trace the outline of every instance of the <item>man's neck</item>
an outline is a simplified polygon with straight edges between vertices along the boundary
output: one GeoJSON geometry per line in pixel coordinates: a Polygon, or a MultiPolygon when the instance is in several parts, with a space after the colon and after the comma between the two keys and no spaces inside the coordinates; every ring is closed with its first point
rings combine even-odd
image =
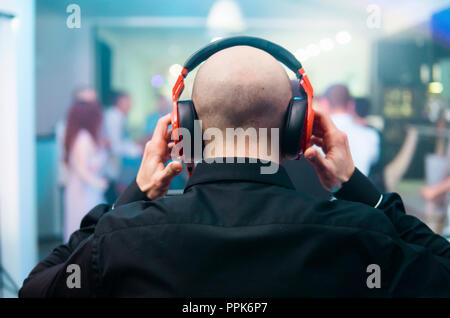
{"type": "Polygon", "coordinates": [[[278,164],[280,163],[280,153],[272,154],[266,154],[261,151],[256,147],[252,147],[250,146],[245,149],[237,149],[233,146],[228,146],[224,145],[223,149],[218,149],[214,148],[214,153],[204,153],[204,159],[213,158],[251,158],[260,160],[265,161],[269,161],[278,164]]]}

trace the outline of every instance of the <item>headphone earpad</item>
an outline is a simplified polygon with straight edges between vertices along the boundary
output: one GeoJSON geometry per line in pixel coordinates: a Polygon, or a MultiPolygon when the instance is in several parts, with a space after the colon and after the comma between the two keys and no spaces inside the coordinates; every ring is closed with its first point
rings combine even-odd
{"type": "Polygon", "coordinates": [[[180,128],[188,129],[190,136],[189,143],[185,138],[187,137],[183,134],[183,148],[190,143],[190,157],[187,152],[183,150],[185,156],[185,160],[190,161],[194,158],[194,153],[195,155],[194,148],[194,136],[196,120],[199,120],[192,100],[183,100],[177,102],[179,124],[180,128]]]}
{"type": "Polygon", "coordinates": [[[286,156],[291,159],[296,159],[300,151],[306,116],[307,106],[308,101],[305,93],[305,97],[294,97],[290,102],[288,106],[285,118],[282,135],[282,153],[286,156]]]}

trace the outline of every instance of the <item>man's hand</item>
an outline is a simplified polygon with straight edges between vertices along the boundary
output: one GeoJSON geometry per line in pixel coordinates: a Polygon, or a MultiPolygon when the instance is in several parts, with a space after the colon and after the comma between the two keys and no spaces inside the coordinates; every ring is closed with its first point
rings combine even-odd
{"type": "Polygon", "coordinates": [[[330,117],[320,110],[315,110],[315,116],[311,142],[316,145],[322,148],[325,154],[324,158],[318,148],[312,146],[307,149],[304,154],[305,158],[313,165],[321,183],[326,190],[334,192],[341,188],[342,184],[350,179],[355,169],[351,155],[347,135],[336,128],[330,117]]]}
{"type": "Polygon", "coordinates": [[[153,200],[164,196],[168,190],[172,179],[182,171],[183,167],[182,162],[172,161],[166,167],[165,164],[170,158],[171,146],[171,133],[168,129],[170,122],[170,114],[169,114],[159,119],[152,138],[146,143],[142,161],[137,175],[136,182],[140,190],[145,193],[149,199],[153,200]]]}

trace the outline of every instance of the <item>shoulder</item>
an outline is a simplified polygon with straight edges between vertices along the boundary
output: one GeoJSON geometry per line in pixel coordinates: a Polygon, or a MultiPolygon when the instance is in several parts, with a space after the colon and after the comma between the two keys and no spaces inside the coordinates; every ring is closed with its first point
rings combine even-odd
{"type": "Polygon", "coordinates": [[[170,208],[165,203],[165,199],[159,199],[154,201],[138,201],[120,206],[113,209],[102,217],[96,227],[95,231],[97,235],[102,235],[118,231],[132,231],[140,228],[161,225],[171,223],[170,217],[171,213],[170,208]]]}
{"type": "Polygon", "coordinates": [[[396,231],[392,223],[382,210],[377,209],[365,204],[343,200],[335,200],[333,201],[322,201],[317,203],[314,207],[314,211],[317,215],[316,218],[316,222],[321,224],[328,228],[337,228],[346,229],[357,232],[378,233],[376,234],[392,236],[392,235],[396,235],[396,231]]]}
{"type": "Polygon", "coordinates": [[[285,205],[280,209],[284,213],[278,213],[277,219],[288,223],[313,226],[321,231],[334,232],[357,233],[362,236],[369,235],[373,235],[389,237],[393,237],[398,235],[392,223],[387,215],[381,210],[366,204],[339,199],[335,200],[319,200],[304,193],[300,193],[296,191],[292,191],[285,195],[285,205]]]}
{"type": "MultiPolygon", "coordinates": [[[[368,233],[393,236],[396,232],[388,217],[382,211],[364,204],[342,200],[329,201],[325,200],[319,200],[296,191],[284,191],[279,193],[273,193],[274,197],[279,195],[285,199],[277,211],[263,209],[256,215],[252,213],[242,213],[243,217],[238,218],[226,226],[249,226],[261,224],[285,224],[313,226],[324,231],[344,231],[348,233],[368,233]]],[[[218,225],[217,216],[213,213],[208,213],[209,209],[205,202],[199,201],[195,193],[188,192],[182,195],[164,198],[153,201],[139,201],[117,207],[103,216],[96,227],[96,235],[103,235],[125,231],[129,233],[147,227],[154,227],[156,232],[158,227],[185,225],[193,224],[218,225]]]]}
{"type": "Polygon", "coordinates": [[[94,138],[92,136],[86,129],[81,129],[77,134],[77,136],[75,140],[75,144],[84,146],[91,145],[95,144],[94,138]]]}

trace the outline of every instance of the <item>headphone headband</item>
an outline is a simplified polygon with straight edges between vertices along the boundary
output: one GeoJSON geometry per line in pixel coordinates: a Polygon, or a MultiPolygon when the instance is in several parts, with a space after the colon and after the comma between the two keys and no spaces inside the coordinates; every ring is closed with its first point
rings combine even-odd
{"type": "Polygon", "coordinates": [[[201,63],[217,52],[230,47],[242,45],[249,46],[260,49],[270,54],[279,61],[289,68],[293,72],[300,81],[300,85],[303,86],[308,95],[309,101],[312,102],[313,90],[308,78],[306,75],[302,65],[293,54],[281,46],[270,41],[261,38],[248,36],[234,36],[215,41],[202,48],[189,57],[185,63],[181,73],[178,78],[172,90],[173,101],[175,102],[181,94],[184,88],[184,79],[190,71],[197,67],[201,63]]]}
{"type": "Polygon", "coordinates": [[[183,66],[186,70],[186,74],[197,67],[201,63],[214,54],[220,51],[230,47],[244,45],[260,49],[270,54],[279,61],[285,65],[296,74],[299,79],[303,76],[299,72],[302,66],[295,56],[287,50],[279,45],[264,39],[250,36],[236,36],[222,39],[215,41],[200,49],[189,57],[183,66]]]}

